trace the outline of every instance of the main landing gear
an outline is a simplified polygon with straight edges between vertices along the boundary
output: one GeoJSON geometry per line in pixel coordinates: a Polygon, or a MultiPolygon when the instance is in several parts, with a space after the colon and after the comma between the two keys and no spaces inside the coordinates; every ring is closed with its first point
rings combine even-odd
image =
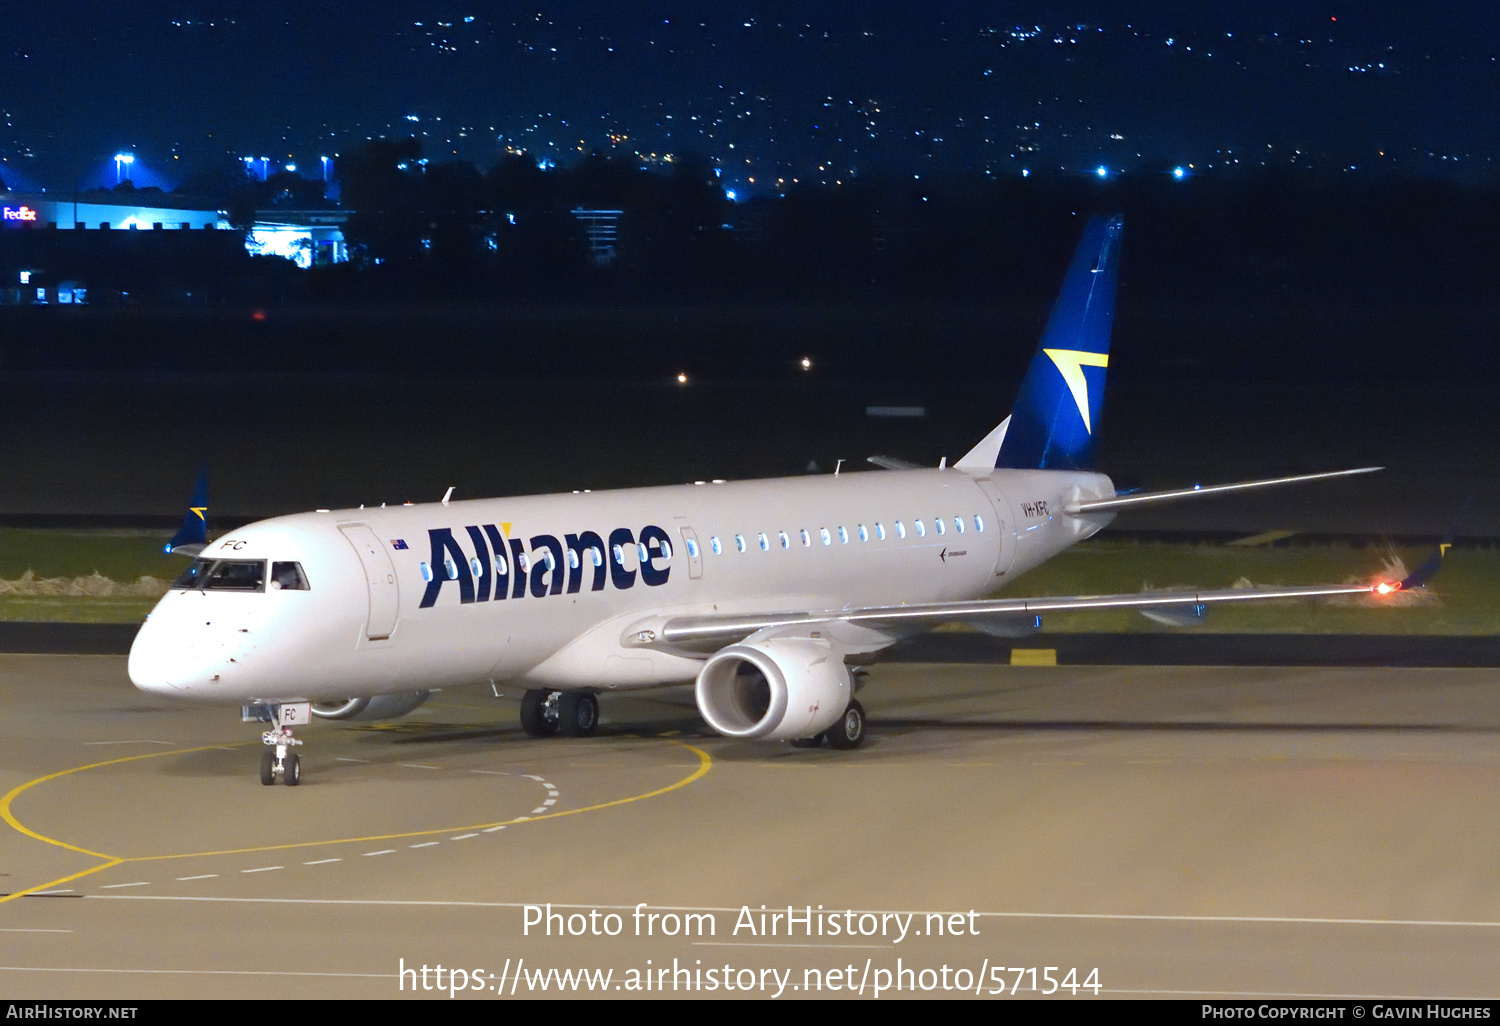
{"type": "Polygon", "coordinates": [[[796,748],[817,748],[826,740],[831,748],[838,750],[851,750],[860,746],[865,737],[865,713],[860,703],[856,700],[852,700],[843,715],[826,731],[811,738],[791,740],[791,745],[796,748]]]}
{"type": "Polygon", "coordinates": [[[288,751],[292,746],[300,746],[304,742],[294,738],[290,727],[275,727],[262,733],[262,743],[269,747],[263,752],[260,771],[260,780],[263,785],[273,785],[278,773],[286,786],[297,786],[300,782],[300,760],[298,755],[288,751]]]}
{"type": "Polygon", "coordinates": [[[583,691],[560,692],[543,689],[532,689],[525,692],[520,705],[521,724],[526,733],[533,737],[546,737],[555,733],[569,737],[581,737],[593,735],[598,728],[599,714],[597,697],[591,692],[583,691]]]}

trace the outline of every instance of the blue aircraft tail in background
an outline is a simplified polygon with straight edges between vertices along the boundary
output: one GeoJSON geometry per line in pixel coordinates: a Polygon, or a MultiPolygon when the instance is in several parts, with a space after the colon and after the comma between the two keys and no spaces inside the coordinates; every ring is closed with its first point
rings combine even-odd
{"type": "Polygon", "coordinates": [[[207,543],[208,477],[207,468],[202,467],[199,472],[192,498],[179,530],[167,544],[164,550],[170,554],[196,556],[202,552],[207,543]]]}
{"type": "Polygon", "coordinates": [[[1112,327],[1123,217],[1117,216],[1090,220],[1074,257],[1040,343],[1022,383],[996,458],[997,468],[1085,470],[1093,469],[1112,327]]]}

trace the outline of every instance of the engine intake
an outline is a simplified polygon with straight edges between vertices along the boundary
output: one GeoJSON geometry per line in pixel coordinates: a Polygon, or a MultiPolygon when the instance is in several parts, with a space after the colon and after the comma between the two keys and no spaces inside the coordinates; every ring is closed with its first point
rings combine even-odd
{"type": "Polygon", "coordinates": [[[694,689],[700,713],[712,729],[727,736],[746,739],[788,740],[812,737],[826,730],[843,714],[852,696],[852,681],[846,665],[828,642],[805,638],[772,639],[730,646],[713,655],[701,670],[694,689]]]}

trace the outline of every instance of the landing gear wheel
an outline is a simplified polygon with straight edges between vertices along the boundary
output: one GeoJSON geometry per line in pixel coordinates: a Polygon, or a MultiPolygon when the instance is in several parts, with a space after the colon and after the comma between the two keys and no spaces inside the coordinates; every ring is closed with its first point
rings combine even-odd
{"type": "Polygon", "coordinates": [[[556,732],[558,728],[558,702],[554,697],[557,693],[542,689],[531,689],[525,692],[520,705],[520,719],[523,730],[532,737],[546,737],[556,732]]]}
{"type": "Polygon", "coordinates": [[[859,747],[865,736],[865,716],[863,708],[858,701],[851,701],[844,713],[836,723],[830,727],[826,734],[830,747],[841,750],[849,750],[859,747]]]}
{"type": "Polygon", "coordinates": [[[810,738],[792,739],[790,743],[792,747],[802,749],[814,749],[820,747],[825,739],[825,735],[821,733],[810,738]]]}
{"type": "Polygon", "coordinates": [[[596,731],[599,719],[598,704],[596,696],[590,692],[582,691],[561,692],[556,703],[557,711],[556,729],[562,736],[577,737],[591,736],[596,731]]]}
{"type": "Polygon", "coordinates": [[[274,784],[277,772],[281,774],[283,783],[295,787],[300,781],[300,762],[298,756],[292,753],[291,749],[304,743],[293,736],[291,728],[278,726],[262,733],[262,743],[268,747],[261,758],[261,782],[265,785],[274,784]]]}

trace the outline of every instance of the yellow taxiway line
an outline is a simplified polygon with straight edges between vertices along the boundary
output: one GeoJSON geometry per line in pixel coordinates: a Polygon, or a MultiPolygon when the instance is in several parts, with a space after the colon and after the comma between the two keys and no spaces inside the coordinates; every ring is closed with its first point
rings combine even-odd
{"type": "Polygon", "coordinates": [[[101,864],[53,881],[32,886],[1,897],[0,903],[42,891],[121,864],[297,849],[313,847],[392,840],[539,822],[608,809],[664,795],[692,784],[707,774],[712,766],[712,758],[700,748],[672,738],[662,738],[666,742],[688,750],[697,757],[698,763],[691,773],[672,783],[650,791],[575,809],[560,810],[535,816],[522,816],[500,821],[424,830],[227,849],[127,857],[107,854],[43,835],[27,827],[16,818],[12,810],[14,800],[30,789],[64,776],[131,762],[236,746],[232,745],[211,745],[124,757],[74,767],[38,777],[15,787],[0,798],[0,820],[27,837],[74,852],[103,860],[101,864]]]}

